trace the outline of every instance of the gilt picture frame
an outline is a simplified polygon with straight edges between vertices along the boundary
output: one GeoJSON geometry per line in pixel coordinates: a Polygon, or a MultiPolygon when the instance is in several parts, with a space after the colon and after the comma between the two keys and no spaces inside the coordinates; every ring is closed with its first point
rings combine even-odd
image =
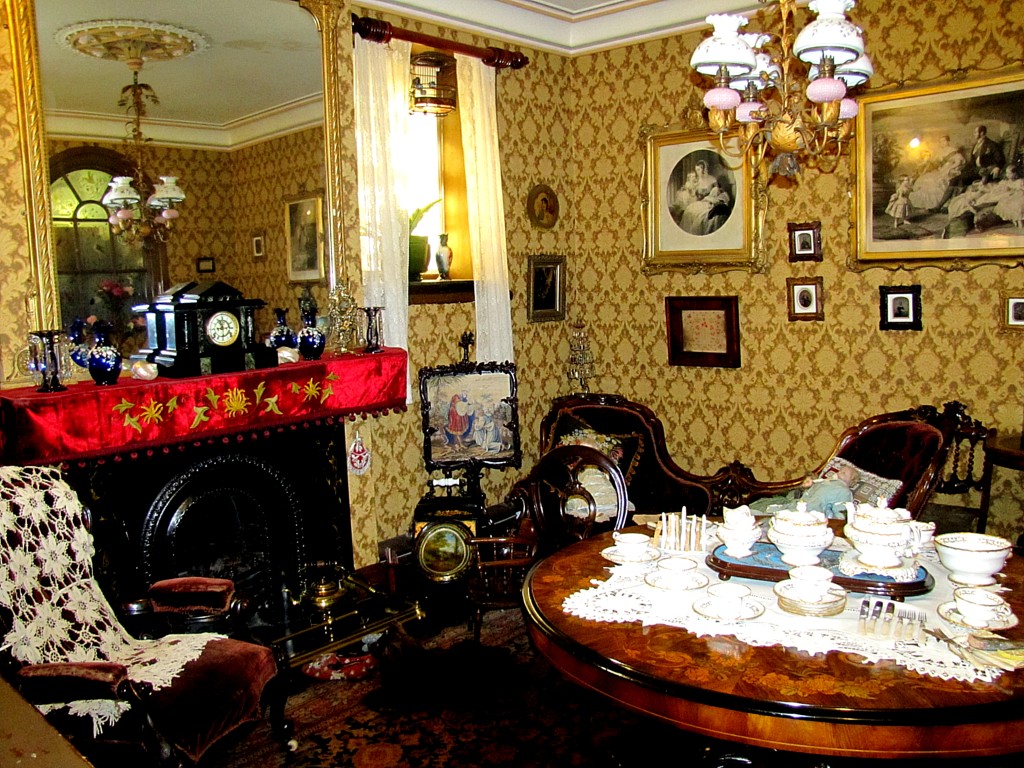
{"type": "MultiPolygon", "coordinates": [[[[754,194],[750,168],[744,157],[729,155],[715,136],[709,132],[645,126],[640,135],[645,155],[643,188],[641,207],[645,235],[643,261],[643,272],[680,271],[695,273],[737,270],[758,271],[762,266],[759,231],[756,200],[761,196],[754,194]]],[[[731,134],[724,139],[726,147],[736,150],[737,137],[731,134]]]]}
{"type": "Polygon", "coordinates": [[[1000,314],[1000,333],[1024,333],[1024,291],[1015,293],[1005,292],[1001,293],[1000,314]]]}
{"type": "Polygon", "coordinates": [[[1019,140],[1019,126],[1024,124],[1024,74],[1019,73],[869,95],[858,99],[860,106],[856,130],[856,266],[905,267],[937,266],[944,269],[969,269],[982,263],[1020,264],[1024,255],[1024,229],[1008,219],[1005,205],[1000,206],[1001,188],[1009,172],[1019,140]]]}
{"type": "Polygon", "coordinates": [[[679,297],[667,297],[665,301],[669,364],[679,366],[716,367],[739,368],[741,364],[739,322],[739,302],[737,296],[683,296],[679,297]]]}
{"type": "Polygon", "coordinates": [[[823,277],[817,276],[808,278],[787,278],[787,297],[788,317],[789,321],[819,321],[824,320],[824,300],[823,277]]]}
{"type": "Polygon", "coordinates": [[[527,276],[527,320],[532,323],[564,320],[566,314],[565,307],[565,268],[566,260],[564,255],[541,254],[529,256],[527,276]]]}
{"type": "Polygon", "coordinates": [[[324,254],[323,195],[319,192],[293,196],[285,199],[284,220],[286,239],[286,251],[288,262],[288,278],[290,282],[314,282],[324,279],[324,254]]]}

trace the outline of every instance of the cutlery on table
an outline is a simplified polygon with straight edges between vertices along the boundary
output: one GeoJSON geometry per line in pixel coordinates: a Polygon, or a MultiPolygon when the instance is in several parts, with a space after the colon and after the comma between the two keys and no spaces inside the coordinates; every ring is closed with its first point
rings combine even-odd
{"type": "Polygon", "coordinates": [[[882,621],[883,621],[881,632],[881,636],[890,636],[893,620],[895,613],[895,603],[889,601],[886,605],[882,621]]]}
{"type": "Polygon", "coordinates": [[[861,600],[858,623],[858,629],[861,634],[867,634],[867,624],[870,608],[870,601],[867,597],[861,600]]]}
{"type": "Polygon", "coordinates": [[[869,633],[875,635],[878,628],[878,621],[882,611],[883,605],[882,601],[874,603],[869,621],[869,633]]]}

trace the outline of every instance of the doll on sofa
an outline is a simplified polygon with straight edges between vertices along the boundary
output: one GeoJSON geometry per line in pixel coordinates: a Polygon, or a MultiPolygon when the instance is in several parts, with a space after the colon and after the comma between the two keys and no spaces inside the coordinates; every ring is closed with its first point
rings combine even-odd
{"type": "Polygon", "coordinates": [[[839,468],[835,475],[828,479],[817,478],[812,475],[806,476],[800,487],[780,496],[773,496],[755,500],[749,504],[750,509],[756,513],[765,514],[772,514],[779,509],[793,508],[796,501],[804,501],[809,511],[820,511],[830,518],[845,518],[846,502],[854,501],[853,488],[860,480],[858,471],[853,466],[844,466],[839,468]]]}

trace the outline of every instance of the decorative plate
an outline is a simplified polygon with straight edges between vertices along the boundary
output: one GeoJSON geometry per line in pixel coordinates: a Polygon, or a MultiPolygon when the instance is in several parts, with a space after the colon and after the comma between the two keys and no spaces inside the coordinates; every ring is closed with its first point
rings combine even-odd
{"type": "Polygon", "coordinates": [[[657,548],[649,546],[640,557],[630,558],[625,556],[622,551],[616,546],[612,546],[602,550],[601,555],[616,564],[637,563],[649,562],[658,559],[661,554],[657,548]]]}
{"type": "Polygon", "coordinates": [[[716,609],[712,598],[705,598],[695,602],[692,607],[694,611],[703,617],[708,619],[726,621],[744,621],[753,619],[759,617],[765,610],[764,606],[760,603],[754,600],[747,599],[743,601],[741,614],[739,616],[726,618],[721,617],[716,609]]]}
{"type": "Polygon", "coordinates": [[[971,630],[987,629],[988,630],[1002,630],[1011,628],[1017,625],[1019,621],[1017,617],[1012,613],[1006,616],[997,619],[984,628],[973,626],[966,623],[957,609],[954,601],[950,601],[939,605],[937,609],[939,616],[950,623],[959,627],[971,630]]]}

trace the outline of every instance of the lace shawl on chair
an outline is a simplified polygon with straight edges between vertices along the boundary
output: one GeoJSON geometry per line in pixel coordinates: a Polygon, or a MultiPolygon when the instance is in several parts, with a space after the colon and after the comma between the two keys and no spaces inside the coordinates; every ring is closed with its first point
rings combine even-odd
{"type": "MultiPolygon", "coordinates": [[[[22,663],[46,663],[108,661],[126,665],[131,680],[148,683],[156,690],[167,686],[188,662],[199,657],[207,643],[219,634],[171,635],[155,640],[135,640],[124,630],[92,575],[93,539],[87,528],[86,513],[76,495],[54,467],[0,467],[0,607],[12,615],[12,625],[0,647],[22,663]]],[[[128,704],[97,700],[68,705],[72,713],[91,716],[97,735],[105,724],[112,724],[128,709],[128,704]]]]}

